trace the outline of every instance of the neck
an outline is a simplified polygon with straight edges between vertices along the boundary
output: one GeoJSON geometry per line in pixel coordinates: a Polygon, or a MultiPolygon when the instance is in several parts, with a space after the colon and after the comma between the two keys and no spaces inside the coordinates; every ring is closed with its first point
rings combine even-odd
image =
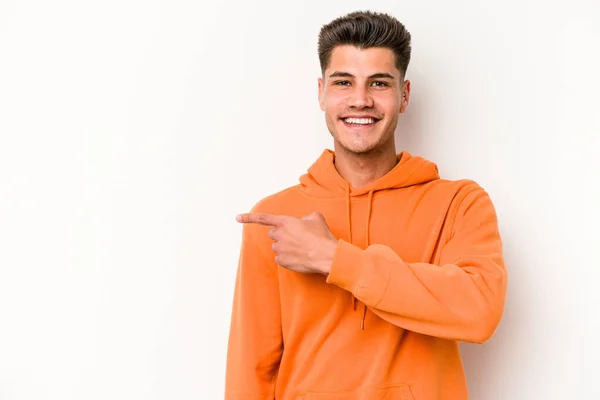
{"type": "Polygon", "coordinates": [[[335,157],[334,164],[339,174],[354,188],[359,188],[367,185],[383,176],[391,170],[398,162],[397,155],[393,146],[374,152],[357,154],[349,152],[335,144],[335,157]]]}

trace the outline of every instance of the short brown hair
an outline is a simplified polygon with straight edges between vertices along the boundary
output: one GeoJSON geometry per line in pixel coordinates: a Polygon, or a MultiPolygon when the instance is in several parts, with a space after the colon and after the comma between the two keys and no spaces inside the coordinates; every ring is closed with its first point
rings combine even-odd
{"type": "Polygon", "coordinates": [[[329,67],[331,55],[335,47],[342,45],[352,45],[362,49],[378,47],[391,49],[395,55],[397,68],[405,75],[411,56],[411,36],[402,23],[388,14],[369,11],[357,11],[338,18],[323,26],[320,31],[318,41],[318,51],[322,73],[329,67]]]}

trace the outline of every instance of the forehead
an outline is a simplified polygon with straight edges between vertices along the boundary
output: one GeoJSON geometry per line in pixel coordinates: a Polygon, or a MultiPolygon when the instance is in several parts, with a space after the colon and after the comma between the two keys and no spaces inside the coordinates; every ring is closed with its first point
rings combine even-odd
{"type": "Polygon", "coordinates": [[[350,45],[336,46],[332,52],[327,72],[347,72],[356,76],[369,75],[376,73],[388,73],[397,77],[400,72],[396,67],[395,62],[395,56],[392,50],[387,48],[373,48],[361,49],[350,45]]]}

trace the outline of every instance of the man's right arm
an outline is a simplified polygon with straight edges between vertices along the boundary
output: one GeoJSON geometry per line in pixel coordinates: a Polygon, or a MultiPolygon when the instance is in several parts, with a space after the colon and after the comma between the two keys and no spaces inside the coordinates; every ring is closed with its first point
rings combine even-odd
{"type": "Polygon", "coordinates": [[[277,268],[273,258],[266,255],[257,242],[257,234],[266,234],[267,228],[258,226],[244,225],[240,255],[236,279],[227,356],[225,400],[273,400],[275,396],[275,385],[283,349],[281,317],[277,268]]]}

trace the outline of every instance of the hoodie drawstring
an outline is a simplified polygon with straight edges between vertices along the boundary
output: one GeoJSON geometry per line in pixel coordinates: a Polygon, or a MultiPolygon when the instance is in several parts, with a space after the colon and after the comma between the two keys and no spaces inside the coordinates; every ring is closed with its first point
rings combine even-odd
{"type": "MultiPolygon", "coordinates": [[[[370,224],[371,220],[372,208],[373,190],[370,190],[368,194],[368,208],[366,222],[366,242],[365,249],[370,245],[370,224]]],[[[349,242],[352,243],[352,236],[351,213],[351,198],[350,194],[351,188],[348,182],[346,186],[347,204],[347,216],[348,232],[349,242]]],[[[367,312],[367,307],[363,302],[363,310],[360,327],[361,330],[364,330],[366,314],[367,312]]],[[[353,310],[356,311],[356,297],[352,293],[352,302],[353,310]]]]}
{"type": "Polygon", "coordinates": [[[371,218],[372,206],[373,190],[370,190],[368,196],[368,210],[366,222],[366,246],[367,248],[370,244],[370,220],[371,218]]]}
{"type": "MultiPolygon", "coordinates": [[[[347,217],[348,233],[349,243],[352,243],[352,235],[351,214],[351,205],[350,188],[350,184],[348,183],[346,184],[347,210],[347,217]]],[[[352,295],[352,302],[353,310],[356,311],[356,299],[354,295],[352,295]]]]}
{"type": "MultiPolygon", "coordinates": [[[[368,196],[368,208],[366,224],[366,243],[365,248],[368,248],[370,244],[370,222],[371,218],[372,206],[373,190],[370,190],[368,196]]],[[[361,330],[364,330],[365,320],[366,316],[367,308],[366,304],[363,303],[363,313],[361,321],[361,330]]]]}

